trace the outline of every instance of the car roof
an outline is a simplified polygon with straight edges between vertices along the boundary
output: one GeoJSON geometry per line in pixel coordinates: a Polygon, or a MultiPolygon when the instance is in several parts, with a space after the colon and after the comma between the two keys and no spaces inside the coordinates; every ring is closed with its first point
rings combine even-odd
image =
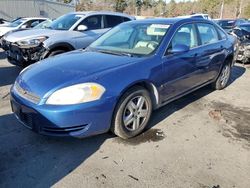
{"type": "Polygon", "coordinates": [[[168,25],[176,24],[178,22],[195,22],[200,21],[210,23],[214,23],[206,19],[200,18],[183,18],[177,17],[175,18],[160,18],[146,19],[131,21],[133,22],[140,23],[144,23],[161,24],[170,24],[168,25]]]}
{"type": "Polygon", "coordinates": [[[127,14],[123,13],[108,11],[83,11],[79,12],[72,12],[68,14],[72,14],[83,15],[83,16],[88,15],[88,16],[90,15],[103,14],[112,15],[121,16],[125,17],[134,18],[134,17],[127,14]]]}
{"type": "Polygon", "coordinates": [[[240,24],[239,26],[250,26],[250,23],[242,23],[244,24],[240,24]]]}
{"type": "Polygon", "coordinates": [[[216,21],[237,21],[234,19],[219,19],[216,21]]]}
{"type": "Polygon", "coordinates": [[[22,19],[29,20],[36,19],[40,19],[47,20],[49,18],[39,17],[21,17],[23,18],[19,18],[22,19]]]}

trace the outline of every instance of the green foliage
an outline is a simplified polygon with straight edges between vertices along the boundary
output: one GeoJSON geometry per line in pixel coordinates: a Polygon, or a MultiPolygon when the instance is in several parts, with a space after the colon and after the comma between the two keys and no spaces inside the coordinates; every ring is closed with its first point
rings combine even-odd
{"type": "Polygon", "coordinates": [[[249,4],[245,7],[244,11],[244,15],[247,17],[245,18],[250,18],[250,4],[249,4]]]}
{"type": "MultiPolygon", "coordinates": [[[[129,14],[136,15],[168,17],[171,17],[183,15],[188,15],[194,13],[205,13],[209,14],[213,18],[218,18],[220,15],[223,2],[224,2],[224,9],[223,14],[224,18],[236,18],[236,16],[245,17],[250,17],[250,0],[186,0],[180,1],[172,0],[168,3],[166,3],[166,0],[81,0],[81,4],[77,6],[77,10],[111,10],[121,12],[125,12],[129,14]]],[[[73,1],[71,0],[59,0],[66,2],[73,1]]]]}
{"type": "Polygon", "coordinates": [[[115,11],[120,12],[124,12],[124,11],[126,8],[128,4],[127,4],[126,0],[116,0],[115,3],[115,11]]]}

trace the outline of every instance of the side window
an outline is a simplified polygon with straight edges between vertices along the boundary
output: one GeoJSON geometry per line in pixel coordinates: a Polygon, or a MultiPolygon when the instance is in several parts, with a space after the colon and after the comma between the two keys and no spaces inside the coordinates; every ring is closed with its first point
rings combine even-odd
{"type": "Polygon", "coordinates": [[[102,16],[100,15],[96,15],[94,16],[90,16],[84,19],[79,25],[84,25],[88,27],[88,30],[92,30],[101,29],[102,27],[102,16]]]}
{"type": "Polygon", "coordinates": [[[220,36],[221,40],[223,40],[227,38],[226,35],[221,29],[217,28],[218,32],[220,36]]]}
{"type": "Polygon", "coordinates": [[[218,41],[219,40],[217,31],[216,30],[214,26],[210,24],[200,23],[197,24],[197,25],[201,40],[202,45],[210,44],[218,41]]]}
{"type": "Polygon", "coordinates": [[[189,48],[193,48],[198,46],[198,42],[196,29],[194,24],[188,24],[179,28],[172,39],[169,46],[168,51],[173,50],[171,49],[177,45],[185,45],[189,47],[189,48]]]}
{"type": "Polygon", "coordinates": [[[32,20],[30,26],[32,28],[36,26],[37,25],[43,21],[41,20],[32,20]]]}
{"type": "Polygon", "coordinates": [[[114,27],[119,24],[123,22],[123,17],[110,15],[106,15],[105,18],[106,16],[106,21],[105,28],[110,28],[114,27]]]}
{"type": "Polygon", "coordinates": [[[132,20],[126,17],[123,17],[123,22],[131,21],[132,20]]]}

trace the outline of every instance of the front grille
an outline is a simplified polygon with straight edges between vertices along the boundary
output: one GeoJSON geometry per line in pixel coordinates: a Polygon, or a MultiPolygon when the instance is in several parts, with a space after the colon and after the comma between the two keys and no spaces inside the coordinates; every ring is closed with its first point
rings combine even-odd
{"type": "Polygon", "coordinates": [[[32,114],[28,113],[26,113],[20,112],[19,117],[20,119],[25,125],[26,126],[31,129],[33,128],[32,114]]]}
{"type": "Polygon", "coordinates": [[[15,83],[14,85],[14,89],[18,94],[20,96],[23,98],[28,100],[36,104],[38,104],[40,101],[40,97],[31,92],[28,91],[23,89],[23,87],[22,89],[18,83],[15,83]]]}
{"type": "Polygon", "coordinates": [[[55,134],[70,134],[68,133],[79,131],[85,129],[87,125],[79,125],[81,126],[67,127],[62,127],[64,128],[60,127],[42,127],[42,131],[46,133],[55,134]]]}

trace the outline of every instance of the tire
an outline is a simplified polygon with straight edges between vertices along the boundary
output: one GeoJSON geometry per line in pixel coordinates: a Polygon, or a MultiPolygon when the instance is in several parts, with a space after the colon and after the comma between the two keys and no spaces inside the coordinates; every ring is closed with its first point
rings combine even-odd
{"type": "Polygon", "coordinates": [[[130,89],[122,96],[117,105],[114,113],[113,120],[111,127],[111,131],[116,135],[124,139],[126,139],[134,137],[141,133],[147,125],[151,116],[152,112],[152,103],[149,92],[145,89],[143,87],[137,86],[130,89]]]}
{"type": "Polygon", "coordinates": [[[220,73],[218,77],[214,83],[212,83],[212,87],[217,90],[221,90],[225,88],[227,86],[230,79],[231,73],[231,67],[230,62],[228,62],[224,64],[220,73]]]}
{"type": "Polygon", "coordinates": [[[67,52],[64,50],[55,50],[51,52],[48,56],[49,57],[55,56],[56,55],[61,54],[67,52]]]}

